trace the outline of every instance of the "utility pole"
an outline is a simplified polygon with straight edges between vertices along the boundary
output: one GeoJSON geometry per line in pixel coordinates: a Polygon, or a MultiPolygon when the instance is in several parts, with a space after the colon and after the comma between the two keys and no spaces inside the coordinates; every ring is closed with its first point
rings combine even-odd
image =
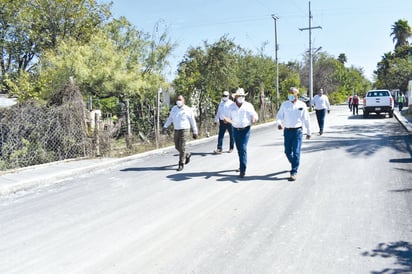
{"type": "Polygon", "coordinates": [[[309,27],[307,28],[299,28],[300,31],[307,30],[309,30],[309,60],[310,64],[309,69],[309,82],[310,102],[310,111],[312,111],[312,107],[311,102],[313,98],[313,60],[311,36],[311,30],[314,29],[321,29],[321,27],[320,26],[312,27],[312,23],[311,4],[309,0],[309,27]]]}
{"type": "Polygon", "coordinates": [[[272,13],[272,17],[274,21],[275,37],[275,55],[276,73],[276,108],[278,111],[279,107],[279,79],[278,60],[278,50],[279,48],[277,38],[277,21],[279,18],[273,14],[272,13]]]}

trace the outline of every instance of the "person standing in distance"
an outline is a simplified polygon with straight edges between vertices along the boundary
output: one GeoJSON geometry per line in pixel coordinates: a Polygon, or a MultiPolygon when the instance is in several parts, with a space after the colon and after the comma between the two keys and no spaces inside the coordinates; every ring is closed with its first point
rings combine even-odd
{"type": "Polygon", "coordinates": [[[316,106],[315,107],[316,115],[319,128],[319,135],[323,134],[325,120],[326,112],[330,114],[330,105],[328,97],[324,94],[322,87],[312,100],[312,105],[316,106]]]}
{"type": "Polygon", "coordinates": [[[180,94],[177,98],[176,105],[172,109],[168,118],[164,125],[163,130],[164,132],[173,122],[174,128],[174,142],[176,150],[178,150],[179,154],[179,161],[177,171],[183,170],[184,164],[188,164],[190,161],[191,153],[186,151],[186,142],[190,133],[190,128],[192,128],[193,134],[193,138],[197,139],[198,135],[198,131],[195,119],[194,114],[191,108],[185,105],[185,98],[180,94]]]}
{"type": "Polygon", "coordinates": [[[239,169],[240,173],[239,177],[242,178],[245,176],[247,164],[247,145],[249,140],[250,134],[250,129],[252,124],[258,121],[258,115],[251,103],[245,101],[246,94],[243,88],[238,88],[236,92],[232,95],[235,99],[235,103],[230,106],[227,115],[224,120],[228,123],[232,124],[233,128],[233,134],[239,158],[239,169]]]}
{"type": "Polygon", "coordinates": [[[230,123],[225,122],[224,118],[228,116],[227,114],[229,107],[233,104],[234,104],[232,100],[229,99],[229,93],[228,91],[224,91],[222,95],[222,98],[215,116],[215,123],[219,123],[219,127],[218,138],[217,148],[214,152],[217,154],[221,154],[222,152],[223,141],[226,131],[228,131],[229,135],[229,148],[228,152],[231,153],[233,150],[234,146],[234,142],[232,126],[230,123]]]}
{"type": "Polygon", "coordinates": [[[405,97],[403,93],[401,93],[398,97],[398,107],[400,113],[402,111],[405,100],[405,97]]]}
{"type": "Polygon", "coordinates": [[[356,115],[354,114],[358,115],[359,102],[359,98],[357,94],[354,94],[352,101],[352,105],[353,115],[356,115]]]}
{"type": "Polygon", "coordinates": [[[309,115],[306,104],[298,99],[299,92],[297,88],[291,87],[288,93],[288,100],[282,103],[276,117],[276,123],[279,130],[284,130],[284,144],[285,154],[291,166],[289,181],[295,181],[300,163],[300,157],[303,133],[302,132],[302,127],[305,126],[307,134],[305,139],[310,139],[311,135],[309,115]]]}

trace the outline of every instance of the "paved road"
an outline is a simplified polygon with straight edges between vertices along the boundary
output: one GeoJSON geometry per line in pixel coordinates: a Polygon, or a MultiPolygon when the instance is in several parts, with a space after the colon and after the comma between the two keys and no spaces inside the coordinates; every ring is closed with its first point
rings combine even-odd
{"type": "MultiPolygon", "coordinates": [[[[395,119],[372,117],[364,119],[360,116],[352,117],[345,106],[335,106],[327,117],[325,134],[304,142],[301,167],[297,181],[293,183],[287,181],[289,166],[283,153],[282,133],[271,126],[253,130],[249,146],[249,162],[246,178],[239,179],[235,170],[238,165],[237,154],[212,155],[215,141],[193,145],[189,148],[193,153],[192,162],[181,172],[175,172],[177,160],[176,152],[167,152],[137,159],[98,173],[88,174],[43,187],[0,197],[0,273],[283,273],[395,273],[412,272],[412,139],[395,119]]],[[[314,120],[312,128],[317,132],[317,126],[314,120]]]]}

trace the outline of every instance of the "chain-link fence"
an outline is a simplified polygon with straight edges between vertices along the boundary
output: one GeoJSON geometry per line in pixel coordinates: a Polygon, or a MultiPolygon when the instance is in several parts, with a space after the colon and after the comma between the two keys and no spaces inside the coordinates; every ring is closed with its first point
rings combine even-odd
{"type": "MultiPolygon", "coordinates": [[[[30,101],[22,103],[0,110],[0,171],[75,158],[94,157],[120,157],[125,156],[167,146],[173,144],[173,128],[171,127],[166,135],[159,134],[168,114],[168,106],[163,106],[161,113],[149,105],[145,107],[131,107],[127,104],[123,115],[113,115],[94,110],[90,111],[86,108],[81,94],[74,85],[68,84],[62,91],[54,95],[48,104],[43,104],[36,101],[30,101]]],[[[211,108],[201,116],[197,117],[200,137],[207,137],[217,134],[218,128],[214,123],[214,115],[215,111],[211,108]]],[[[273,116],[270,105],[258,110],[262,122],[273,116]]]]}

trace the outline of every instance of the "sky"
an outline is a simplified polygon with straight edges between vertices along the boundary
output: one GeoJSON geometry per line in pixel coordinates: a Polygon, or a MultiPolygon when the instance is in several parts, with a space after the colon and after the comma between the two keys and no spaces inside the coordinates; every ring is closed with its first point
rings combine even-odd
{"type": "MultiPolygon", "coordinates": [[[[181,0],[153,0],[149,1],[119,0],[113,0],[112,11],[114,18],[124,16],[138,29],[155,36],[167,29],[172,42],[177,43],[177,47],[169,60],[171,64],[165,75],[168,79],[174,79],[178,63],[182,60],[189,47],[203,47],[205,40],[209,45],[217,42],[222,36],[226,35],[238,45],[255,53],[259,53],[265,42],[264,55],[275,57],[275,21],[271,15],[277,16],[278,59],[281,64],[290,61],[302,61],[304,53],[309,49],[309,30],[298,30],[309,27],[309,1],[305,0],[181,0]]],[[[373,81],[373,72],[384,54],[394,50],[394,43],[391,34],[393,24],[400,19],[407,20],[412,27],[412,0],[342,0],[338,1],[324,0],[311,0],[310,4],[312,17],[311,45],[314,50],[321,47],[321,51],[329,54],[337,58],[343,52],[347,58],[346,67],[352,66],[363,69],[364,76],[373,81]]]]}

